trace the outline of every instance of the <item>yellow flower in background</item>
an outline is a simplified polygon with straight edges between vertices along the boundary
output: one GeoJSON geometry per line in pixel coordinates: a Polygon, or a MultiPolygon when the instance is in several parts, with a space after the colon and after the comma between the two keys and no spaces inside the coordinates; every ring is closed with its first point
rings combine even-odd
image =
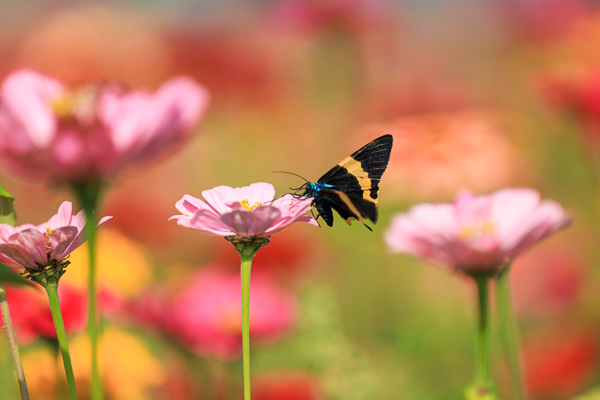
{"type": "MultiPolygon", "coordinates": [[[[149,285],[152,277],[152,270],[150,261],[145,247],[116,230],[110,228],[98,230],[97,255],[97,265],[100,287],[109,288],[113,293],[126,297],[132,297],[140,293],[145,287],[149,285]]],[[[88,259],[88,246],[83,246],[71,254],[69,273],[64,275],[63,279],[78,287],[87,287],[88,259]]]]}
{"type": "MultiPolygon", "coordinates": [[[[165,373],[160,361],[152,355],[141,340],[134,335],[115,327],[108,327],[103,333],[100,343],[100,365],[101,373],[105,380],[106,390],[112,400],[146,400],[148,392],[164,383],[165,373]]],[[[56,378],[62,379],[60,385],[66,389],[66,383],[59,372],[62,364],[62,359],[54,357],[48,348],[27,351],[23,357],[23,362],[29,390],[34,398],[41,400],[54,399],[56,395],[56,378]]],[[[90,348],[87,335],[78,335],[70,341],[71,356],[78,387],[83,394],[88,390],[90,369],[90,348]]]]}
{"type": "MultiPolygon", "coordinates": [[[[100,371],[105,380],[106,390],[114,400],[143,400],[147,398],[147,391],[163,383],[165,372],[159,362],[136,336],[114,327],[109,327],[103,331],[100,343],[100,371]]],[[[73,364],[77,381],[84,380],[89,382],[90,350],[88,337],[83,335],[75,338],[70,343],[73,364]]]]}
{"type": "Polygon", "coordinates": [[[22,361],[27,381],[28,388],[31,398],[42,400],[52,399],[56,398],[56,379],[60,377],[62,386],[66,389],[66,382],[64,379],[64,374],[58,374],[62,367],[59,363],[60,358],[54,357],[49,348],[45,347],[40,349],[34,349],[25,352],[22,356],[22,361]]]}

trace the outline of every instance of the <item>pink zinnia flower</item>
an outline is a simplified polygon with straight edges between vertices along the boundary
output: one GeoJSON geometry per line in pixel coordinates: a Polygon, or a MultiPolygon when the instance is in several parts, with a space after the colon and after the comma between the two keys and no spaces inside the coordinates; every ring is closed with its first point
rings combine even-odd
{"type": "Polygon", "coordinates": [[[407,213],[397,215],[384,236],[391,251],[416,255],[434,263],[453,267],[466,273],[493,272],[514,259],[521,251],[570,224],[571,219],[559,204],[550,200],[541,201],[539,193],[534,190],[525,188],[501,189],[491,194],[478,196],[471,194],[461,194],[454,203],[424,204],[416,205],[407,213]]]}
{"type": "Polygon", "coordinates": [[[186,195],[176,203],[176,208],[183,214],[170,217],[177,220],[179,225],[198,230],[210,234],[227,237],[232,236],[240,238],[261,238],[268,237],[286,228],[295,222],[302,221],[318,225],[313,217],[303,215],[311,208],[312,198],[299,200],[290,194],[274,199],[275,190],[272,184],[261,182],[239,188],[234,188],[227,186],[220,186],[202,192],[205,201],[186,195]]]}
{"type": "MultiPolygon", "coordinates": [[[[165,330],[194,352],[223,359],[238,358],[241,354],[242,296],[240,290],[240,279],[239,274],[222,272],[212,268],[208,268],[201,271],[191,277],[188,284],[174,300],[164,310],[162,317],[162,325],[165,330]]],[[[279,288],[266,274],[254,274],[251,285],[250,311],[252,316],[250,323],[250,334],[253,338],[276,339],[288,330],[296,318],[296,300],[293,295],[279,288]]]]}
{"type": "Polygon", "coordinates": [[[172,79],[159,88],[154,95],[143,90],[128,91],[122,85],[110,84],[67,89],[60,81],[31,70],[23,69],[14,72],[6,77],[0,88],[0,162],[8,169],[23,176],[44,179],[52,178],[62,182],[75,183],[88,180],[106,181],[112,178],[123,168],[150,161],[172,149],[184,138],[186,132],[197,123],[205,111],[208,101],[208,94],[203,88],[189,79],[181,77],[172,79]]]}
{"type": "MultiPolygon", "coordinates": [[[[84,212],[80,211],[77,215],[72,215],[72,202],[65,201],[60,206],[57,213],[46,222],[39,225],[27,224],[14,227],[6,224],[0,224],[0,262],[10,267],[24,267],[29,270],[41,270],[54,262],[63,260],[85,241],[84,227],[86,223],[84,212]]],[[[99,225],[112,217],[103,217],[98,224],[99,225]]]]}

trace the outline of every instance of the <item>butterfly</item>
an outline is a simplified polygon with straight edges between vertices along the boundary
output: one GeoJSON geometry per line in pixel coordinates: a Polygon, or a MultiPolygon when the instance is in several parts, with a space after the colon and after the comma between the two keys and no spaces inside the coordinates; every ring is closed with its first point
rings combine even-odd
{"type": "Polygon", "coordinates": [[[381,136],[367,144],[344,159],[313,183],[308,181],[296,190],[304,190],[301,196],[307,198],[314,198],[313,203],[318,213],[329,227],[333,226],[334,219],[332,210],[334,210],[350,225],[352,220],[357,220],[370,230],[373,230],[364,220],[368,219],[376,224],[378,216],[377,208],[379,184],[381,178],[388,164],[393,143],[393,138],[390,134],[381,136]]]}

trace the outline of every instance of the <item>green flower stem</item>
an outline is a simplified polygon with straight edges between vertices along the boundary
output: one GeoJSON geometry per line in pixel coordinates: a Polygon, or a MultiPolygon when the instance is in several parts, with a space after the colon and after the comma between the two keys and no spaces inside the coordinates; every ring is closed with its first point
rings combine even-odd
{"type": "Polygon", "coordinates": [[[526,398],[524,387],[523,371],[519,348],[519,339],[516,319],[514,314],[510,283],[510,276],[509,272],[510,266],[506,266],[499,274],[496,281],[496,299],[500,321],[500,333],[509,363],[510,371],[514,387],[514,398],[517,400],[525,400],[526,398]]]}
{"type": "Polygon", "coordinates": [[[241,276],[242,298],[242,339],[243,361],[244,391],[244,400],[251,400],[250,359],[249,321],[250,288],[252,260],[260,248],[268,244],[269,238],[239,238],[235,236],[224,237],[233,244],[241,259],[241,276]]]}
{"type": "Polygon", "coordinates": [[[17,341],[8,306],[4,282],[0,280],[0,306],[5,328],[9,341],[9,345],[12,356],[20,391],[21,399],[24,400],[28,400],[29,398],[27,386],[17,341]]]}
{"type": "Polygon", "coordinates": [[[98,358],[98,343],[99,339],[97,319],[97,282],[96,259],[96,226],[97,222],[95,212],[99,203],[102,186],[100,183],[91,181],[73,185],[74,191],[80,202],[86,217],[86,224],[85,228],[88,244],[89,263],[88,286],[88,321],[87,325],[91,346],[91,400],[103,400],[103,395],[100,377],[98,358]]]}
{"type": "Polygon", "coordinates": [[[89,298],[88,303],[88,332],[90,337],[91,349],[91,360],[92,364],[91,373],[91,395],[92,400],[103,400],[103,395],[99,372],[98,351],[98,342],[99,337],[97,315],[97,282],[96,259],[96,223],[94,214],[92,209],[84,208],[87,222],[85,228],[87,232],[89,259],[88,294],[89,298]]]}
{"type": "Polygon", "coordinates": [[[489,283],[487,277],[478,277],[476,279],[478,290],[479,318],[479,323],[477,335],[477,353],[475,382],[484,388],[488,382],[489,356],[488,330],[489,322],[489,283]]]}
{"type": "Polygon", "coordinates": [[[245,256],[240,252],[241,262],[241,274],[242,296],[242,338],[243,360],[244,390],[244,400],[251,400],[250,374],[250,351],[249,328],[249,309],[250,291],[251,269],[252,262],[254,255],[245,256]]]}
{"type": "Polygon", "coordinates": [[[59,302],[58,291],[57,293],[58,283],[58,279],[51,279],[45,287],[49,300],[50,307],[61,352],[71,400],[77,400],[77,395],[73,370],[71,362],[66,333],[59,302]]]}
{"type": "Polygon", "coordinates": [[[467,400],[497,400],[493,384],[489,379],[488,375],[489,367],[489,275],[483,274],[472,275],[477,285],[478,293],[478,304],[479,318],[476,339],[475,376],[474,381],[467,389],[465,395],[467,400]]]}

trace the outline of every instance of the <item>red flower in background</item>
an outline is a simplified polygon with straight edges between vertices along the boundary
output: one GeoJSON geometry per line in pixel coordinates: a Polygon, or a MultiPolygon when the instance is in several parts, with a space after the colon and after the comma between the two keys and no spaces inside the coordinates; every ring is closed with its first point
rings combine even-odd
{"type": "MultiPolygon", "coordinates": [[[[6,286],[6,291],[10,312],[20,343],[25,344],[29,343],[40,337],[56,338],[56,332],[46,294],[42,291],[30,288],[24,289],[6,286]]],[[[62,281],[58,288],[61,305],[61,310],[67,333],[79,332],[84,329],[87,318],[87,300],[86,293],[62,281]]]]}
{"type": "MultiPolygon", "coordinates": [[[[157,328],[180,342],[191,351],[203,355],[228,360],[241,356],[241,298],[239,273],[228,273],[214,267],[208,267],[187,278],[185,286],[169,297],[157,290],[149,292],[132,305],[130,309],[135,318],[143,324],[157,328]]],[[[250,307],[250,336],[256,339],[271,340],[281,337],[292,325],[296,319],[296,300],[294,295],[283,290],[266,274],[254,273],[252,277],[250,307]]]]}
{"type": "MultiPolygon", "coordinates": [[[[293,284],[319,271],[321,267],[328,264],[327,254],[323,254],[323,249],[319,249],[319,242],[312,236],[298,232],[298,230],[285,230],[278,233],[277,240],[272,241],[258,252],[253,261],[252,272],[261,272],[274,277],[279,281],[288,284],[293,284]]],[[[231,243],[218,241],[213,248],[216,255],[213,262],[232,272],[239,272],[239,255],[231,251],[231,243]]]]}
{"type": "Polygon", "coordinates": [[[575,394],[591,381],[598,361],[599,347],[596,334],[588,332],[561,332],[552,332],[539,336],[527,337],[523,342],[523,353],[525,364],[526,381],[531,397],[542,400],[560,399],[569,398],[575,394]]]}
{"type": "Polygon", "coordinates": [[[252,393],[252,397],[256,400],[314,400],[323,399],[317,380],[314,376],[300,372],[279,372],[275,373],[269,373],[260,375],[253,380],[252,393]]]}
{"type": "Polygon", "coordinates": [[[523,317],[554,318],[564,316],[576,306],[590,274],[590,270],[575,247],[565,245],[555,240],[550,240],[533,249],[529,252],[516,259],[511,268],[511,279],[513,287],[513,294],[516,311],[523,317]]]}
{"type": "Polygon", "coordinates": [[[188,75],[204,83],[214,97],[215,102],[220,105],[242,105],[246,108],[260,106],[276,107],[280,105],[290,89],[290,85],[283,72],[278,66],[278,54],[267,48],[264,44],[265,40],[248,31],[231,32],[234,27],[229,27],[226,31],[206,32],[199,30],[196,26],[187,28],[179,26],[169,29],[165,34],[165,39],[169,45],[169,55],[174,73],[188,75]]]}
{"type": "Polygon", "coordinates": [[[555,110],[569,113],[577,118],[588,138],[594,140],[597,145],[600,141],[600,65],[596,65],[580,69],[566,73],[542,72],[538,77],[539,84],[542,94],[545,98],[546,102],[555,110]]]}
{"type": "Polygon", "coordinates": [[[286,28],[293,28],[306,31],[310,33],[321,33],[322,31],[335,29],[353,32],[359,32],[363,30],[380,26],[389,11],[388,2],[384,0],[284,0],[275,4],[271,11],[270,15],[276,23],[286,28]]]}

